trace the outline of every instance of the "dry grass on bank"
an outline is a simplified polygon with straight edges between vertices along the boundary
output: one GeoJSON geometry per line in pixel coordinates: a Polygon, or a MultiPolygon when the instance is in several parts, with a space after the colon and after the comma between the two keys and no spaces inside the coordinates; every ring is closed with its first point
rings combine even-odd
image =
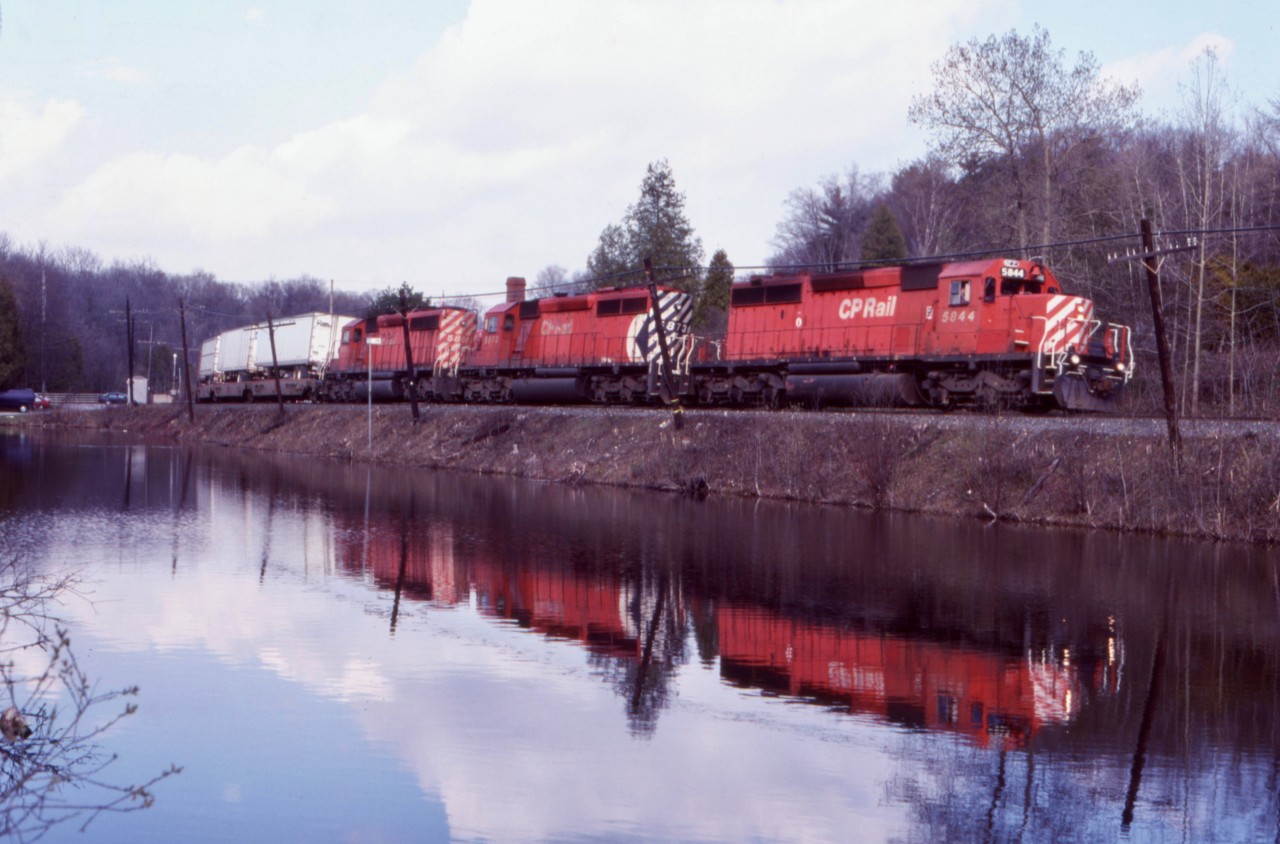
{"type": "Polygon", "coordinates": [[[1087,423],[1050,429],[1022,417],[947,417],[856,414],[692,412],[680,429],[668,413],[516,407],[428,407],[416,426],[404,406],[374,407],[372,451],[368,447],[368,417],[363,409],[291,405],[282,418],[274,407],[199,407],[194,426],[179,408],[142,408],[63,414],[45,424],[127,431],[136,436],[291,453],[522,477],[553,482],[618,485],[710,494],[787,499],[871,508],[1259,542],[1280,542],[1280,446],[1275,439],[1248,434],[1187,440],[1181,465],[1175,465],[1162,438],[1096,434],[1087,423]]]}

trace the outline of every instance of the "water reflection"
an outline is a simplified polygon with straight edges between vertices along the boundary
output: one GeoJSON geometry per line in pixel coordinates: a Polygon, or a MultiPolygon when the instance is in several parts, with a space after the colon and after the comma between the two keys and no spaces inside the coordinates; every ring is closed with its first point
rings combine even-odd
{"type": "MultiPolygon", "coordinates": [[[[1175,834],[1197,840],[1272,840],[1280,829],[1277,662],[1280,597],[1275,554],[1265,550],[862,515],[839,509],[689,500],[207,452],[134,449],[28,450],[6,466],[40,465],[4,491],[4,507],[17,511],[125,509],[166,542],[174,572],[204,552],[179,540],[199,517],[264,585],[275,572],[300,574],[369,585],[386,596],[383,636],[425,646],[429,619],[472,613],[487,623],[581,651],[594,682],[608,689],[634,743],[660,743],[664,734],[718,736],[727,720],[771,718],[802,725],[821,721],[850,747],[804,747],[780,766],[813,790],[772,805],[799,827],[772,833],[750,825],[708,838],[836,837],[851,819],[878,817],[865,837],[911,840],[1159,838],[1175,834]],[[795,773],[805,763],[820,772],[848,763],[868,769],[879,793],[856,806],[816,798],[840,781],[795,773]],[[719,679],[721,697],[692,687],[704,672],[719,679]],[[877,815],[876,804],[900,812],[901,825],[877,815]]],[[[659,778],[694,763],[695,747],[662,745],[665,762],[610,744],[625,760],[581,752],[566,763],[588,768],[588,781],[644,758],[659,778]]],[[[598,826],[580,816],[550,837],[685,837],[699,826],[598,826]]],[[[779,759],[747,756],[752,762],[733,772],[746,802],[777,786],[779,759]]],[[[503,839],[502,829],[471,816],[476,836],[503,839]]],[[[434,768],[451,763],[438,745],[420,764],[434,768]]],[[[685,788],[719,791],[711,779],[685,783],[685,788]]],[[[705,805],[713,829],[727,807],[705,805]]],[[[540,745],[534,755],[562,756],[566,748],[540,745]]],[[[604,721],[580,728],[596,737],[610,729],[604,721]]],[[[748,737],[767,745],[773,722],[748,737]]]]}

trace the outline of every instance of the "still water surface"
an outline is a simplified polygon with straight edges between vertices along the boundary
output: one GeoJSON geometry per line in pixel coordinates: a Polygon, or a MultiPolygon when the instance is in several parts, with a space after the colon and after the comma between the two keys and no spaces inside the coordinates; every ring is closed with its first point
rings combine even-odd
{"type": "Polygon", "coordinates": [[[97,741],[117,758],[102,777],[116,783],[141,782],[175,763],[184,771],[158,784],[152,809],[54,828],[47,841],[710,841],[1274,841],[1280,839],[1280,591],[1274,550],[861,514],[847,509],[678,498],[223,452],[12,434],[0,436],[0,542],[42,573],[75,575],[79,585],[56,606],[84,671],[105,688],[140,686],[139,709],[97,741]]]}

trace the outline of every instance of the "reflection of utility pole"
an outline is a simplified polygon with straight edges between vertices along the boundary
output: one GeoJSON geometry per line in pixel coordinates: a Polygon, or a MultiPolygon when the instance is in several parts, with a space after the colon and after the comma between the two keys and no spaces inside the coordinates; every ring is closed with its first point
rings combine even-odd
{"type": "Polygon", "coordinates": [[[1164,614],[1157,636],[1148,687],[1131,767],[1130,780],[1122,816],[1122,832],[1127,835],[1133,820],[1136,803],[1139,792],[1149,738],[1159,696],[1165,664],[1165,650],[1173,601],[1173,576],[1166,571],[1167,582],[1164,614]]]}
{"type": "Polygon", "coordinates": [[[392,612],[390,623],[390,633],[394,635],[397,625],[404,584],[406,580],[410,525],[414,523],[416,509],[414,496],[411,491],[408,513],[401,512],[400,532],[401,536],[399,566],[395,588],[392,612]]]}
{"type": "Polygon", "coordinates": [[[664,569],[659,577],[658,594],[643,647],[630,707],[632,716],[637,717],[642,714],[641,709],[643,694],[647,685],[646,681],[652,664],[658,629],[662,621],[668,589],[668,576],[664,569]]]}

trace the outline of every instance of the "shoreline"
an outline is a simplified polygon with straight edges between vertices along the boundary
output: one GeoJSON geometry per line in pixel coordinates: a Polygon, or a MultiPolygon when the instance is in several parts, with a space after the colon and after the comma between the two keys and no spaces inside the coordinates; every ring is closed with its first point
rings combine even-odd
{"type": "Polygon", "coordinates": [[[288,405],[282,415],[274,404],[250,406],[198,405],[194,425],[187,420],[185,405],[57,411],[21,416],[18,425],[122,433],[149,442],[212,445],[296,455],[516,477],[545,482],[632,487],[695,495],[753,497],[901,512],[1264,544],[1280,543],[1280,441],[1251,433],[1205,437],[1186,442],[1181,467],[1175,467],[1162,437],[1146,434],[1099,433],[1086,424],[1047,426],[1022,416],[723,411],[690,410],[679,428],[668,410],[629,408],[425,405],[416,425],[407,405],[307,405],[288,405]],[[374,448],[368,448],[371,421],[374,448]]]}

